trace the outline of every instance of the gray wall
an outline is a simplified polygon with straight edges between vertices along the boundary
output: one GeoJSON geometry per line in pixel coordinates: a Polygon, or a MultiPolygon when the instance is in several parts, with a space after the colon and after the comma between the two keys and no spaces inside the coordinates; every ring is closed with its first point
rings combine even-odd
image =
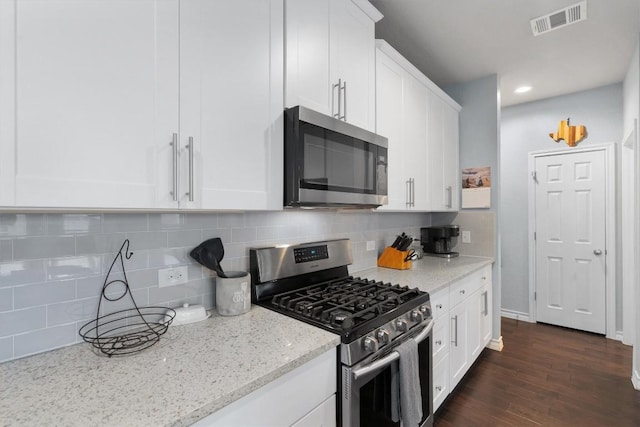
{"type": "MultiPolygon", "coordinates": [[[[460,113],[460,168],[483,166],[491,166],[492,183],[499,183],[501,174],[499,161],[500,139],[499,127],[500,119],[499,84],[497,74],[486,77],[462,84],[445,87],[444,90],[463,107],[460,113]]],[[[493,271],[493,307],[500,307],[501,296],[500,245],[500,186],[494,184],[491,189],[491,211],[495,212],[496,227],[494,236],[495,248],[493,271]]],[[[496,309],[494,313],[493,326],[493,338],[497,340],[500,336],[500,310],[496,309]]],[[[447,214],[433,214],[433,222],[446,222],[447,214]]]]}
{"type": "MultiPolygon", "coordinates": [[[[501,178],[500,182],[501,192],[502,298],[502,308],[525,315],[529,315],[528,284],[529,270],[528,237],[528,153],[533,151],[561,149],[568,147],[563,142],[556,143],[547,135],[557,130],[558,122],[570,116],[573,125],[583,124],[587,127],[588,136],[579,146],[612,142],[620,143],[622,135],[622,84],[614,84],[595,89],[504,108],[502,112],[501,131],[501,178]]],[[[621,319],[620,300],[618,303],[618,312],[617,327],[621,319]]]]}
{"type": "Polygon", "coordinates": [[[303,242],[333,238],[351,238],[354,261],[351,272],[375,267],[378,253],[402,231],[418,236],[420,226],[430,226],[430,215],[422,213],[379,213],[367,211],[306,210],[302,211],[202,214],[189,213],[87,214],[0,214],[0,362],[80,342],[78,328],[95,316],[99,295],[112,260],[126,238],[130,239],[133,257],[125,263],[129,283],[137,306],[156,305],[175,307],[187,302],[211,308],[215,302],[214,289],[209,270],[195,263],[188,255],[191,249],[207,238],[221,237],[225,247],[225,257],[221,264],[225,270],[248,270],[248,247],[303,242]],[[157,273],[159,268],[187,264],[189,281],[186,285],[158,288],[157,273]],[[376,241],[376,251],[366,251],[366,241],[376,241]]]}

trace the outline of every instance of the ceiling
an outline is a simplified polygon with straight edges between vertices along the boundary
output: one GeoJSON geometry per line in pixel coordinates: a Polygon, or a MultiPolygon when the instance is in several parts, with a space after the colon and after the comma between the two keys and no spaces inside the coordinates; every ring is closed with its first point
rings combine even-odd
{"type": "Polygon", "coordinates": [[[387,41],[439,86],[463,83],[494,74],[499,76],[502,107],[574,92],[623,81],[640,36],[640,0],[587,0],[587,19],[534,37],[529,21],[577,3],[577,0],[369,0],[385,17],[376,24],[376,37],[387,41]],[[522,85],[532,86],[533,90],[524,94],[515,94],[513,90],[522,85]]]}

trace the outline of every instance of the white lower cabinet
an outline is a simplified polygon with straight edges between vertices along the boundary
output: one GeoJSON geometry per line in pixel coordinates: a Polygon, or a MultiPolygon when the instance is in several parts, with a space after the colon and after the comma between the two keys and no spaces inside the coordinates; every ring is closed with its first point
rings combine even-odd
{"type": "Polygon", "coordinates": [[[244,397],[199,421],[192,425],[199,427],[259,426],[336,427],[336,403],[335,399],[337,374],[336,358],[337,352],[334,348],[244,397]]]}
{"type": "Polygon", "coordinates": [[[491,266],[489,265],[431,294],[431,304],[435,322],[433,334],[433,402],[434,412],[438,408],[464,376],[485,347],[491,339],[492,330],[491,289],[491,266]]]}

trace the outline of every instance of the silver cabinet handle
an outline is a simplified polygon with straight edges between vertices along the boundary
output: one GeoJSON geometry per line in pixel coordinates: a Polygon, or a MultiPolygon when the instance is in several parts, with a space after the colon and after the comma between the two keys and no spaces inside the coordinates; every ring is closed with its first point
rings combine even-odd
{"type": "Polygon", "coordinates": [[[437,386],[434,388],[438,391],[441,391],[442,389],[442,387],[441,386],[437,386]]]}
{"type": "Polygon", "coordinates": [[[346,80],[343,84],[342,89],[344,91],[343,102],[344,113],[342,117],[342,120],[347,121],[347,91],[346,80]]]}
{"type": "Polygon", "coordinates": [[[452,208],[452,188],[453,187],[449,186],[447,188],[446,186],[447,196],[447,208],[452,208]]]}
{"type": "Polygon", "coordinates": [[[451,341],[457,348],[458,344],[458,316],[456,315],[457,316],[453,316],[452,319],[455,323],[455,329],[454,327],[455,335],[454,333],[455,339],[451,341]]]}
{"type": "Polygon", "coordinates": [[[460,294],[464,295],[465,294],[465,290],[463,288],[461,291],[460,289],[460,294]]]}
{"type": "Polygon", "coordinates": [[[411,207],[411,178],[409,178],[406,182],[407,195],[406,198],[406,205],[407,207],[411,207]]]}
{"type": "Polygon", "coordinates": [[[442,307],[442,304],[437,304],[436,307],[438,309],[442,309],[443,305],[442,307]]]}
{"type": "Polygon", "coordinates": [[[412,206],[415,207],[415,179],[412,179],[412,206]]]}
{"type": "Polygon", "coordinates": [[[189,150],[189,186],[188,190],[189,190],[186,194],[191,202],[195,201],[194,200],[194,138],[189,136],[188,141],[187,149],[189,150]]]}
{"type": "Polygon", "coordinates": [[[178,182],[179,164],[178,157],[179,159],[178,140],[178,134],[173,132],[172,138],[172,142],[169,144],[172,146],[173,150],[173,190],[169,193],[173,196],[173,200],[176,201],[178,200],[178,182]]]}
{"type": "Polygon", "coordinates": [[[436,343],[438,346],[442,345],[442,341],[441,340],[437,340],[436,343]]]}
{"type": "Polygon", "coordinates": [[[488,314],[488,291],[486,291],[483,293],[484,303],[484,315],[487,316],[488,314]]]}
{"type": "Polygon", "coordinates": [[[596,249],[592,252],[597,256],[598,256],[602,254],[602,251],[600,249],[596,249]]]}
{"type": "MultiPolygon", "coordinates": [[[[334,117],[338,119],[341,119],[342,94],[342,81],[343,80],[339,79],[337,84],[332,85],[332,93],[335,93],[335,89],[337,88],[338,96],[337,109],[337,113],[334,113],[333,116],[334,117]]],[[[332,101],[332,113],[333,111],[333,105],[334,103],[332,101]]]]}

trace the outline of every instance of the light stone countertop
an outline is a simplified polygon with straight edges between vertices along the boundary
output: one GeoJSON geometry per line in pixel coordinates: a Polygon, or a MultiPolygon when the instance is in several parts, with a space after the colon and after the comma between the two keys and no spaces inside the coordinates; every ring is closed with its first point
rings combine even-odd
{"type": "Polygon", "coordinates": [[[92,345],[84,343],[0,364],[0,426],[11,426],[185,426],[197,421],[318,356],[340,343],[339,336],[263,308],[254,305],[249,312],[241,316],[223,317],[214,312],[211,318],[201,322],[173,327],[152,347],[133,356],[108,358],[94,355],[92,345]]]}
{"type": "MultiPolygon", "coordinates": [[[[241,316],[223,317],[213,311],[211,319],[194,324],[171,327],[154,347],[132,356],[108,358],[95,355],[90,345],[84,343],[0,364],[0,426],[49,426],[53,425],[76,426],[96,425],[103,426],[186,426],[222,408],[340,344],[340,336],[257,306],[252,306],[250,312],[241,316]]],[[[451,260],[429,257],[414,261],[411,271],[376,268],[351,273],[355,276],[419,288],[432,293],[494,261],[490,258],[460,256],[451,260]]]]}
{"type": "Polygon", "coordinates": [[[364,278],[372,279],[410,287],[433,293],[446,286],[472,273],[485,266],[494,263],[492,258],[466,256],[461,256],[450,259],[426,256],[421,259],[412,262],[412,268],[407,270],[398,270],[378,267],[351,273],[352,275],[364,278]]]}

